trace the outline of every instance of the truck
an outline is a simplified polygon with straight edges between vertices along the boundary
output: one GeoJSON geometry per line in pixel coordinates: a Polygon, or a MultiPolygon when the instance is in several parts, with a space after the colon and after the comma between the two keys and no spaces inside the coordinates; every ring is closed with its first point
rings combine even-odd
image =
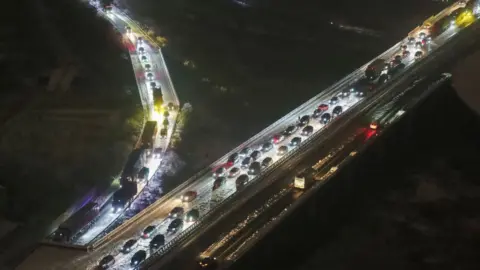
{"type": "Polygon", "coordinates": [[[149,156],[152,154],[156,137],[157,137],[158,129],[157,121],[146,121],[141,140],[141,147],[146,150],[146,154],[149,156]]]}
{"type": "Polygon", "coordinates": [[[112,201],[112,207],[113,213],[116,213],[124,209],[129,207],[131,203],[134,199],[138,191],[138,186],[136,182],[127,182],[118,190],[114,193],[112,201]]]}
{"type": "Polygon", "coordinates": [[[136,149],[131,152],[125,165],[121,176],[120,182],[122,186],[127,182],[136,182],[138,173],[147,163],[147,157],[145,149],[144,149],[138,148],[140,149],[136,149]]]}
{"type": "Polygon", "coordinates": [[[387,71],[386,64],[385,60],[381,59],[376,59],[369,65],[367,67],[365,71],[365,77],[370,80],[374,80],[387,71]]]}
{"type": "Polygon", "coordinates": [[[154,110],[158,113],[160,113],[162,110],[163,104],[164,102],[161,88],[162,87],[158,86],[153,89],[153,90],[154,110]]]}
{"type": "Polygon", "coordinates": [[[306,169],[297,174],[294,178],[294,188],[302,190],[309,188],[313,183],[313,179],[314,169],[310,168],[309,168],[307,169],[306,169]]]}
{"type": "Polygon", "coordinates": [[[90,202],[81,208],[59,226],[55,232],[54,231],[53,240],[59,242],[69,242],[83,229],[99,214],[100,208],[96,202],[90,202]]]}

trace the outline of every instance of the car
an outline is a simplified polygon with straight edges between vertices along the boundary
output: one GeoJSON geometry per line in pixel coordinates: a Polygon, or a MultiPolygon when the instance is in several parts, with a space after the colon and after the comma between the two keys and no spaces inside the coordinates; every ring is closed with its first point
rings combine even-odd
{"type": "Polygon", "coordinates": [[[301,135],[306,136],[308,136],[312,134],[314,130],[313,126],[307,125],[309,126],[304,127],[301,132],[301,135]]]}
{"type": "Polygon", "coordinates": [[[240,169],[237,167],[232,167],[234,168],[230,169],[228,176],[230,178],[236,177],[240,172],[240,169]]]}
{"type": "Polygon", "coordinates": [[[355,90],[355,95],[357,98],[364,97],[365,95],[365,90],[361,89],[360,89],[356,91],[355,90]]]}
{"type": "Polygon", "coordinates": [[[188,191],[184,193],[181,197],[182,202],[190,202],[194,200],[197,196],[197,192],[195,191],[188,191]]]}
{"type": "Polygon", "coordinates": [[[407,50],[405,50],[405,52],[404,50],[402,54],[403,58],[406,58],[410,56],[410,52],[407,50]]]}
{"type": "Polygon", "coordinates": [[[420,42],[416,42],[415,44],[415,48],[419,49],[423,46],[422,42],[418,41],[420,42]]]}
{"type": "Polygon", "coordinates": [[[198,265],[197,269],[208,270],[216,270],[219,268],[219,264],[217,260],[215,258],[211,257],[205,257],[198,260],[198,265]]]}
{"type": "Polygon", "coordinates": [[[243,187],[249,180],[249,176],[247,174],[243,174],[239,176],[236,180],[236,188],[238,189],[243,187]]]}
{"type": "Polygon", "coordinates": [[[263,144],[261,150],[261,151],[265,153],[269,151],[273,148],[273,144],[269,142],[267,142],[263,144]]]}
{"type": "Polygon", "coordinates": [[[338,97],[334,96],[336,97],[332,97],[329,102],[330,102],[331,105],[335,105],[339,103],[339,101],[338,97]]]}
{"type": "Polygon", "coordinates": [[[270,157],[267,157],[263,159],[261,165],[262,168],[265,168],[271,165],[273,161],[274,160],[270,157]]]}
{"type": "Polygon", "coordinates": [[[137,266],[146,259],[147,255],[146,251],[144,250],[139,250],[132,256],[130,265],[133,267],[135,267],[137,266]]]}
{"type": "Polygon", "coordinates": [[[137,39],[137,43],[142,44],[143,44],[144,40],[143,41],[143,37],[138,37],[137,39]]]}
{"type": "Polygon", "coordinates": [[[147,226],[144,230],[142,234],[142,238],[146,239],[151,237],[156,231],[156,226],[150,225],[151,226],[147,226]]]}
{"type": "Polygon", "coordinates": [[[216,179],[215,180],[213,184],[212,191],[214,191],[218,189],[219,188],[220,188],[225,185],[226,181],[226,178],[224,177],[220,177],[216,179]]]}
{"type": "Polygon", "coordinates": [[[283,145],[285,146],[280,146],[278,149],[277,153],[280,157],[281,156],[285,155],[288,151],[289,150],[287,146],[283,145]]]}
{"type": "Polygon", "coordinates": [[[319,117],[320,117],[323,112],[324,111],[322,111],[319,109],[315,109],[312,114],[312,117],[315,119],[319,117]]]}
{"type": "Polygon", "coordinates": [[[408,44],[413,45],[415,42],[415,38],[413,37],[408,37],[408,44]]]}
{"type": "Polygon", "coordinates": [[[183,220],[179,218],[176,218],[170,223],[167,229],[167,232],[175,233],[183,227],[183,220]]]}
{"type": "Polygon", "coordinates": [[[369,129],[375,130],[379,127],[378,126],[377,122],[371,122],[369,127],[371,128],[369,129]]]}
{"type": "MultiPolygon", "coordinates": [[[[393,61],[392,59],[391,66],[393,68],[398,65],[402,63],[401,59],[394,59],[393,61]]],[[[383,73],[382,75],[384,75],[383,73]]]]}
{"type": "Polygon", "coordinates": [[[407,50],[408,46],[404,44],[402,45],[401,46],[401,50],[403,51],[407,50]]]}
{"type": "Polygon", "coordinates": [[[388,71],[388,75],[391,77],[395,75],[399,72],[405,68],[405,64],[404,63],[400,63],[400,64],[396,66],[388,71]]]}
{"type": "Polygon", "coordinates": [[[233,165],[234,164],[239,160],[239,155],[238,153],[234,153],[230,155],[227,160],[227,163],[229,163],[233,165]]]}
{"type": "Polygon", "coordinates": [[[249,166],[248,173],[250,175],[258,175],[260,173],[261,169],[261,164],[258,162],[254,162],[249,166]]]}
{"type": "Polygon", "coordinates": [[[151,89],[152,88],[156,88],[157,84],[154,82],[150,82],[151,89]]]}
{"type": "Polygon", "coordinates": [[[154,236],[150,242],[149,245],[150,249],[155,250],[159,248],[165,244],[165,236],[163,234],[159,234],[155,236],[154,236]]]}
{"type": "Polygon", "coordinates": [[[175,207],[170,211],[169,216],[171,218],[178,218],[182,216],[183,216],[184,212],[184,208],[182,207],[175,207]]]}
{"type": "Polygon", "coordinates": [[[242,162],[241,167],[245,169],[246,168],[248,168],[253,161],[251,157],[247,157],[245,158],[244,158],[242,162]]]}
{"type": "Polygon", "coordinates": [[[296,132],[298,129],[299,128],[295,125],[291,125],[287,127],[283,133],[285,136],[289,136],[296,132]]]}
{"type": "Polygon", "coordinates": [[[220,167],[216,169],[213,173],[213,177],[216,178],[225,176],[226,172],[226,168],[224,167],[220,167]]]}
{"type": "Polygon", "coordinates": [[[151,72],[147,73],[147,75],[146,75],[149,80],[153,80],[154,76],[153,73],[149,73],[151,72]]]}
{"type": "Polygon", "coordinates": [[[274,135],[272,139],[272,143],[277,144],[278,144],[284,140],[285,138],[286,137],[282,134],[276,134],[278,135],[274,135]]]}
{"type": "Polygon", "coordinates": [[[301,137],[294,137],[290,142],[290,146],[295,147],[296,147],[300,144],[302,140],[301,137]]]}
{"type": "Polygon", "coordinates": [[[418,36],[419,36],[420,39],[424,39],[426,36],[427,35],[423,32],[420,32],[418,36]]]}
{"type": "Polygon", "coordinates": [[[186,213],[185,217],[185,221],[188,222],[195,222],[199,219],[200,215],[200,214],[199,210],[195,209],[192,209],[186,213]]]}
{"type": "Polygon", "coordinates": [[[151,65],[149,64],[145,64],[145,69],[146,71],[150,71],[151,67],[151,65]]]}
{"type": "Polygon", "coordinates": [[[142,54],[145,52],[145,48],[141,47],[138,47],[138,51],[141,55],[142,54]]]}
{"type": "Polygon", "coordinates": [[[414,59],[419,59],[423,56],[423,52],[421,51],[417,51],[414,56],[416,58],[414,59]]]}
{"type": "Polygon", "coordinates": [[[127,254],[133,249],[137,246],[137,240],[135,239],[130,239],[129,241],[128,239],[122,247],[121,250],[122,253],[127,254]]]}
{"type": "Polygon", "coordinates": [[[331,119],[331,115],[328,113],[326,113],[322,115],[320,121],[321,123],[325,125],[325,124],[329,123],[331,119]]]}
{"type": "Polygon", "coordinates": [[[142,57],[141,55],[141,60],[142,62],[146,62],[147,60],[147,58],[144,54],[142,57]]]}
{"type": "Polygon", "coordinates": [[[329,109],[329,105],[327,104],[320,104],[318,107],[319,110],[323,112],[328,110],[329,109]]]}
{"type": "Polygon", "coordinates": [[[336,106],[332,111],[332,116],[335,117],[339,116],[343,111],[343,108],[340,106],[336,106]]]}
{"type": "Polygon", "coordinates": [[[262,156],[262,152],[257,150],[253,151],[250,155],[250,157],[251,157],[253,161],[255,161],[261,157],[262,156]]]}
{"type": "Polygon", "coordinates": [[[395,55],[394,60],[401,61],[402,60],[402,56],[400,55],[395,55]]]}
{"type": "Polygon", "coordinates": [[[98,268],[101,269],[107,269],[115,264],[115,257],[112,255],[108,255],[104,257],[99,261],[98,268]]]}
{"type": "Polygon", "coordinates": [[[239,156],[241,157],[245,157],[249,155],[252,151],[252,149],[248,147],[246,147],[240,151],[239,156]]]}
{"type": "Polygon", "coordinates": [[[340,96],[339,97],[345,98],[349,97],[351,93],[350,89],[343,89],[340,96]]]}
{"type": "Polygon", "coordinates": [[[306,115],[302,116],[299,120],[298,126],[299,125],[301,127],[303,127],[309,124],[310,120],[310,116],[309,115],[306,115]]]}
{"type": "Polygon", "coordinates": [[[387,74],[382,74],[378,79],[377,83],[380,85],[386,83],[389,79],[389,75],[387,74]]]}

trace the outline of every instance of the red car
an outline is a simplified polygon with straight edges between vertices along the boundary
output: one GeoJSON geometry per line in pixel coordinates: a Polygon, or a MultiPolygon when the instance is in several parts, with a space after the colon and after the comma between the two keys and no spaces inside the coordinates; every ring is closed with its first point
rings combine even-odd
{"type": "Polygon", "coordinates": [[[318,107],[319,110],[323,112],[323,111],[327,111],[329,109],[329,105],[327,104],[320,104],[318,107]]]}

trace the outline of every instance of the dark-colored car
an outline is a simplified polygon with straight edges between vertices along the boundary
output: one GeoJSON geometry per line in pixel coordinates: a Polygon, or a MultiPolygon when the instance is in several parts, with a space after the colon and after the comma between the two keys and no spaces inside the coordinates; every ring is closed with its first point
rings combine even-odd
{"type": "Polygon", "coordinates": [[[339,115],[343,112],[343,108],[340,106],[336,106],[332,111],[332,115],[333,117],[337,117],[339,115]]]}
{"type": "Polygon", "coordinates": [[[146,251],[144,250],[139,250],[132,256],[131,261],[131,266],[134,267],[138,266],[138,265],[146,259],[147,255],[146,251]]]}
{"type": "Polygon", "coordinates": [[[423,46],[422,42],[418,41],[420,42],[416,42],[415,44],[415,48],[419,49],[423,46]]]}
{"type": "Polygon", "coordinates": [[[129,253],[132,249],[136,247],[137,243],[137,240],[135,239],[131,239],[126,241],[121,250],[121,252],[125,254],[129,253]]]}
{"type": "Polygon", "coordinates": [[[246,157],[242,162],[241,167],[243,168],[247,168],[253,161],[251,157],[246,157]]]}
{"type": "Polygon", "coordinates": [[[237,167],[232,167],[234,168],[230,169],[228,177],[231,178],[235,177],[240,173],[240,169],[237,167]]]}
{"type": "Polygon", "coordinates": [[[108,255],[104,257],[99,261],[98,268],[101,269],[107,269],[115,264],[115,259],[113,255],[108,255]]]}
{"type": "Polygon", "coordinates": [[[277,155],[281,156],[285,155],[288,151],[288,149],[289,151],[288,146],[282,145],[284,146],[281,146],[278,148],[277,155]]]}
{"type": "Polygon", "coordinates": [[[198,267],[195,269],[202,270],[215,270],[219,269],[219,265],[218,261],[214,258],[210,257],[206,257],[198,260],[198,267]]]}
{"type": "Polygon", "coordinates": [[[402,54],[403,58],[405,58],[410,56],[410,51],[406,50],[405,51],[404,50],[402,54]]]}
{"type": "Polygon", "coordinates": [[[261,151],[265,153],[266,152],[270,151],[273,147],[273,144],[269,142],[267,142],[263,144],[262,147],[261,151]]]}
{"type": "Polygon", "coordinates": [[[258,162],[254,162],[249,166],[248,173],[250,175],[258,175],[260,173],[261,169],[261,164],[258,162]]]}
{"type": "Polygon", "coordinates": [[[171,218],[178,218],[182,216],[183,216],[184,212],[184,208],[182,207],[175,207],[170,211],[169,216],[171,218]]]}
{"type": "Polygon", "coordinates": [[[167,232],[172,232],[172,233],[176,232],[182,228],[183,226],[183,220],[179,218],[175,219],[168,225],[167,232]]]}
{"type": "Polygon", "coordinates": [[[242,149],[239,154],[241,158],[242,157],[245,157],[249,155],[252,151],[251,148],[247,147],[243,149],[242,149]]]}
{"type": "Polygon", "coordinates": [[[223,177],[225,175],[226,171],[227,170],[223,167],[220,167],[218,168],[214,171],[213,176],[214,178],[223,177]]]}
{"type": "Polygon", "coordinates": [[[330,102],[331,105],[334,105],[338,104],[339,100],[339,98],[335,96],[336,97],[332,97],[329,102],[330,102]]]}
{"type": "Polygon", "coordinates": [[[331,115],[328,113],[326,113],[322,115],[320,121],[322,124],[326,124],[330,122],[331,118],[331,115]]]}
{"type": "Polygon", "coordinates": [[[231,163],[232,165],[236,163],[239,159],[239,155],[238,153],[235,153],[231,154],[228,158],[227,163],[231,163]]]}
{"type": "Polygon", "coordinates": [[[249,179],[248,175],[244,174],[240,175],[236,180],[236,188],[239,189],[243,187],[249,180],[249,179]]]}
{"type": "Polygon", "coordinates": [[[389,79],[389,75],[387,74],[384,74],[380,75],[380,76],[378,80],[378,84],[380,85],[386,83],[389,79]]]}
{"type": "Polygon", "coordinates": [[[294,137],[290,142],[290,146],[295,147],[296,147],[301,144],[302,140],[300,137],[294,137]]]}
{"type": "Polygon", "coordinates": [[[261,157],[262,155],[262,153],[260,151],[256,150],[257,151],[253,151],[250,156],[251,157],[253,161],[255,161],[261,157]]]}
{"type": "Polygon", "coordinates": [[[146,239],[151,237],[156,231],[156,226],[150,225],[151,226],[147,226],[144,230],[142,234],[142,237],[146,239]]]}
{"type": "Polygon", "coordinates": [[[186,213],[185,217],[185,221],[188,222],[195,222],[199,219],[200,215],[200,214],[199,210],[195,209],[192,209],[186,213]]]}
{"type": "Polygon", "coordinates": [[[188,191],[184,193],[181,197],[182,202],[190,202],[196,199],[197,195],[197,192],[195,191],[188,191]]]}
{"type": "Polygon", "coordinates": [[[343,89],[341,93],[341,97],[345,98],[349,97],[351,93],[350,89],[343,89]]]}
{"type": "Polygon", "coordinates": [[[299,125],[301,127],[303,127],[309,124],[310,120],[310,116],[309,115],[306,115],[302,116],[299,120],[298,126],[299,125]]]}
{"type": "Polygon", "coordinates": [[[154,82],[150,82],[150,86],[153,88],[154,88],[158,85],[154,82]]]}
{"type": "Polygon", "coordinates": [[[213,184],[212,191],[214,191],[220,188],[225,185],[226,181],[226,178],[224,177],[220,177],[216,179],[215,180],[213,184]]]}
{"type": "Polygon", "coordinates": [[[414,59],[419,59],[423,56],[423,52],[421,51],[417,51],[414,56],[416,58],[414,59]]]}
{"type": "Polygon", "coordinates": [[[264,158],[261,164],[262,168],[265,168],[271,165],[273,161],[274,160],[270,157],[265,157],[267,158],[264,158]]]}
{"type": "Polygon", "coordinates": [[[290,125],[292,126],[288,126],[283,133],[285,136],[289,136],[293,134],[293,133],[297,131],[298,127],[295,125],[290,125]]]}
{"type": "Polygon", "coordinates": [[[313,126],[307,125],[309,126],[304,127],[301,132],[301,135],[306,136],[308,136],[312,134],[314,130],[313,126]]]}
{"type": "Polygon", "coordinates": [[[155,250],[159,248],[165,244],[165,236],[163,234],[159,234],[155,236],[154,236],[150,242],[149,245],[150,249],[155,250]]]}
{"type": "Polygon", "coordinates": [[[324,111],[322,111],[319,109],[315,109],[312,114],[312,117],[315,119],[321,116],[323,112],[324,111]]]}
{"type": "Polygon", "coordinates": [[[360,89],[354,92],[354,93],[357,98],[364,97],[366,94],[365,90],[360,89]]]}

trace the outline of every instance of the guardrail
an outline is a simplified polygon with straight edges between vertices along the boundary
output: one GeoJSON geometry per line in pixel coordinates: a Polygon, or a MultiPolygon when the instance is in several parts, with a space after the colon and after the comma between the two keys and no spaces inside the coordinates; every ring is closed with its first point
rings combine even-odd
{"type": "Polygon", "coordinates": [[[113,240],[115,238],[126,228],[137,222],[150,212],[153,209],[158,207],[175,196],[181,191],[192,185],[199,177],[207,173],[217,164],[222,160],[225,160],[230,154],[238,151],[272,131],[278,127],[280,123],[297,114],[307,105],[316,102],[318,99],[332,94],[332,92],[337,91],[339,86],[352,82],[356,77],[363,73],[365,68],[376,59],[383,58],[392,53],[400,48],[401,42],[398,43],[366,64],[356,70],[321,93],[315,96],[280,119],[265,129],[255,135],[245,142],[241,144],[212,164],[197,173],[186,181],[152,204],[143,210],[134,217],[125,222],[108,234],[100,239],[98,239],[89,247],[93,250],[97,249],[113,240]]]}
{"type": "MultiPolygon", "coordinates": [[[[213,222],[219,220],[217,213],[220,208],[230,205],[234,201],[250,186],[257,182],[264,177],[270,174],[288,161],[294,156],[310,148],[311,144],[318,141],[321,135],[324,135],[325,132],[330,131],[329,133],[335,133],[349,123],[355,119],[353,118],[348,121],[342,122],[342,125],[336,127],[333,131],[328,128],[320,130],[314,135],[310,137],[298,148],[282,157],[276,164],[260,174],[246,184],[242,191],[233,193],[213,208],[204,216],[202,218],[175,237],[175,238],[149,257],[142,265],[148,265],[154,262],[177,246],[181,244],[189,237],[201,226],[205,227],[209,226],[208,220],[214,217],[216,218],[210,222],[213,222]]],[[[408,80],[401,76],[397,78],[394,84],[386,85],[378,89],[374,96],[364,100],[368,104],[364,104],[360,101],[339,117],[333,120],[332,124],[354,113],[356,109],[360,108],[357,115],[369,109],[380,99],[389,97],[389,95],[396,92],[385,91],[381,91],[388,86],[391,90],[397,87],[402,83],[408,80]],[[364,105],[363,107],[359,107],[360,104],[364,105]]],[[[410,69],[414,71],[419,69],[434,59],[428,57],[429,61],[426,59],[423,60],[423,65],[418,66],[414,65],[407,68],[406,71],[410,69]]]]}

